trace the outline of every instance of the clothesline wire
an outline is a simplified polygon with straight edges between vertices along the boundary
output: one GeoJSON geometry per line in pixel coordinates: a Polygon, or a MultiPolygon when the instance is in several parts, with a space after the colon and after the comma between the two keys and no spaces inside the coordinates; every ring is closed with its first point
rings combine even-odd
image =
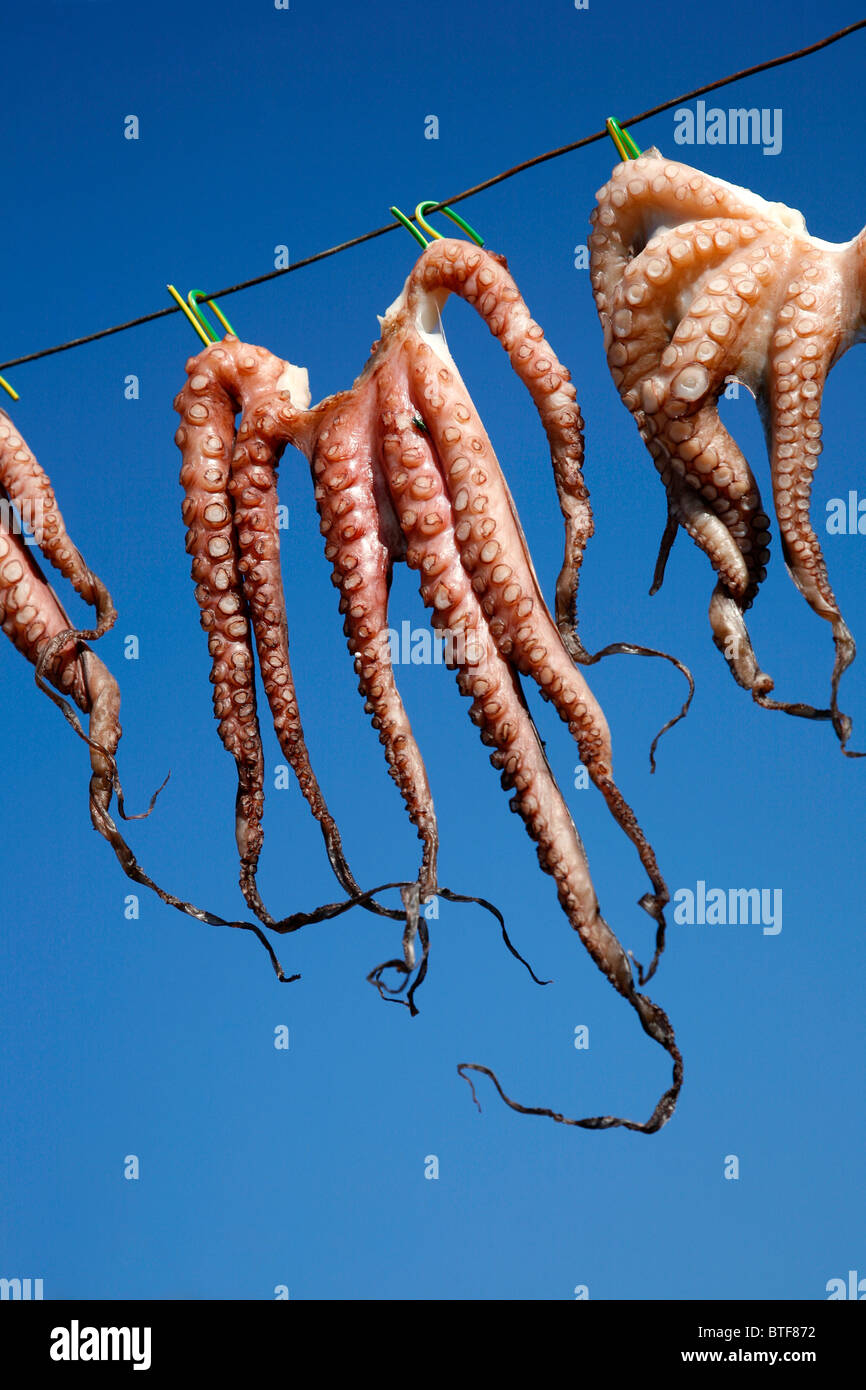
{"type": "MultiPolygon", "coordinates": [[[[622,126],[631,127],[672,108],[743,79],[808,56],[866,27],[866,19],[862,19],[804,48],[757,64],[684,93],[621,121],[622,126]]],[[[400,228],[399,222],[394,221],[283,267],[209,293],[201,298],[222,298],[301,269],[400,228]]],[[[607,138],[606,128],[575,141],[531,158],[469,188],[455,194],[428,208],[428,213],[461,202],[538,165],[607,138]]],[[[0,371],[44,358],[180,312],[177,304],[60,344],[0,363],[0,371]]]]}

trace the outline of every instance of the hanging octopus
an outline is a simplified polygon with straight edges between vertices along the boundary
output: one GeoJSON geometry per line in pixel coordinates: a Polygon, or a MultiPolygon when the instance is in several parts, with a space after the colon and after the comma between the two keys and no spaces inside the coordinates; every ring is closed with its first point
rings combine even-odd
{"type": "Polygon", "coordinates": [[[856,654],[853,640],[839,610],[809,513],[812,479],[821,449],[820,405],[827,373],[845,351],[866,336],[866,230],[848,244],[834,245],[809,236],[801,213],[666,158],[653,148],[639,158],[619,164],[597,196],[590,239],[592,283],[613,381],[634,417],[667,490],[668,516],[651,593],[660,588],[669,551],[680,526],[706,552],[718,577],[709,610],[713,637],[737,681],[764,707],[814,719],[830,719],[845,754],[852,721],[838,709],[838,682],[856,654]],[[769,524],[751,468],[718,417],[717,401],[732,376],[745,384],[756,398],[767,433],[775,506],[787,568],[813,611],[831,624],[835,647],[829,710],[770,699],[774,681],[759,667],[743,617],[758,592],[769,556],[769,524]]]}
{"type": "MultiPolygon", "coordinates": [[[[202,922],[252,931],[263,944],[281,981],[287,979],[269,943],[257,925],[241,921],[229,921],[163,890],[144,872],[116,825],[109,809],[115,792],[123,819],[139,818],[126,815],[115,759],[121,735],[119,686],[110,671],[87,644],[98,640],[115,623],[116,611],[107,588],[87,564],[69,536],[48,477],[6,413],[0,409],[0,626],[21,654],[35,666],[38,686],[57,704],[80,737],[89,745],[91,766],[89,805],[93,827],[108,841],[127,876],[155,892],[165,902],[202,922]],[[76,630],[47,580],[23,531],[22,517],[32,525],[34,543],[45,558],[95,610],[96,626],[87,631],[76,630]],[[88,733],[84,731],[72,704],[88,717],[88,733]]],[[[296,925],[323,919],[321,914],[297,914],[296,925]]]]}
{"type": "Polygon", "coordinates": [[[288,442],[304,452],[310,463],[321,527],[362,696],[422,846],[420,870],[407,902],[405,970],[412,965],[418,906],[438,890],[438,831],[427,775],[394,679],[388,637],[388,599],[393,564],[401,559],[420,573],[421,596],[446,644],[446,656],[501,778],[538,849],[540,867],[555,879],[561,906],[597,965],[637,1012],[645,1030],[674,1059],[673,1083],[644,1124],[607,1116],[576,1120],[509,1100],[488,1068],[460,1064],[489,1075],[512,1108],[591,1128],[619,1125],[652,1133],[672,1115],[682,1080],[682,1062],[667,1015],[635,986],[631,961],[601,914],[583,846],[545,755],[522,692],[520,676],[532,678],[568,725],[588,773],[637,849],[654,890],[641,901],[657,922],[656,956],[640,983],[650,977],[662,947],[667,890],[650,846],[613,779],[609,727],[545,604],[506,480],[441,331],[440,310],[451,291],[473,304],[507,352],[513,368],[528,388],[546,430],[567,533],[566,561],[558,590],[558,612],[576,652],[581,649],[570,625],[582,548],[593,526],[582,470],[582,423],[571,379],[532,318],[503,260],[459,240],[438,240],[427,248],[381,323],[381,336],[355,385],[310,409],[306,373],[229,335],[187,363],[188,383],[176,400],[188,536],[203,625],[209,634],[219,732],[239,765],[238,838],[243,878],[251,901],[260,836],[261,752],[253,701],[251,622],[278,735],[323,830],[336,869],[338,839],[309,768],[289,669],[275,517],[277,465],[288,442]],[[232,415],[243,412],[235,435],[232,415]]]}

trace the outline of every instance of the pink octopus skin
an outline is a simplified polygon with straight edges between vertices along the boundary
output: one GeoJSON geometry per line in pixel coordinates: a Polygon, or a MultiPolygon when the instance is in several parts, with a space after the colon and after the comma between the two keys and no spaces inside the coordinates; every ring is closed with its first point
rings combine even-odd
{"type": "Polygon", "coordinates": [[[809,236],[801,213],[664,158],[654,149],[635,160],[619,164],[598,194],[590,240],[592,282],[613,381],[634,418],[666,486],[669,514],[653,591],[661,584],[668,553],[679,525],[705,550],[718,576],[709,612],[714,638],[737,680],[762,705],[805,717],[830,718],[845,753],[851,720],[837,709],[838,683],[856,650],[829,583],[824,559],[809,517],[812,478],[821,449],[820,402],[828,371],[851,345],[866,338],[866,230],[848,244],[834,245],[809,236]],[[765,575],[770,527],[752,471],[718,417],[717,401],[732,376],[745,384],[757,399],[767,434],[775,508],[787,568],[814,612],[831,623],[836,651],[829,711],[770,699],[773,680],[759,668],[743,618],[765,575]]]}
{"type": "Polygon", "coordinates": [[[442,334],[439,311],[452,290],[478,308],[529,389],[547,431],[567,534],[567,555],[560,589],[566,622],[582,551],[593,524],[582,474],[582,424],[571,379],[530,316],[503,260],[462,241],[437,240],[424,251],[399,297],[381,320],[381,336],[354,387],[301,412],[286,391],[246,413],[238,437],[257,440],[277,460],[288,442],[303,450],[310,462],[322,527],[361,692],[424,850],[417,884],[421,901],[436,889],[437,829],[426,771],[395,683],[387,637],[387,602],[393,562],[402,559],[419,571],[422,597],[436,628],[454,639],[452,658],[461,691],[472,700],[471,715],[531,836],[537,843],[540,866],[555,879],[561,906],[601,971],[637,1011],[644,1028],[674,1060],[674,1083],[643,1125],[606,1116],[578,1122],[541,1110],[559,1121],[599,1128],[622,1124],[648,1133],[661,1127],[673,1112],[682,1079],[682,1063],[668,1019],[658,1007],[635,989],[631,962],[600,911],[584,849],[546,758],[521,690],[519,675],[531,676],[567,723],[590,775],[636,846],[654,888],[641,902],[657,919],[661,950],[667,889],[643,833],[613,780],[610,735],[603,713],[572,658],[543,598],[507,483],[442,334]]]}

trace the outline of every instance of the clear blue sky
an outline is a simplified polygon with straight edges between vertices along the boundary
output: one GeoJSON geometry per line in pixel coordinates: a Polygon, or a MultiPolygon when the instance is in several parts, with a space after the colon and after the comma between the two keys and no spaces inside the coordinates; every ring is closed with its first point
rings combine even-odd
{"type": "MultiPolygon", "coordinates": [[[[46,1297],[269,1298],[284,1284],[294,1298],[570,1298],[580,1284],[595,1298],[817,1298],[852,1267],[866,1275],[862,796],[866,766],[843,759],[829,728],[759,711],[733,682],[709,637],[710,564],[681,536],[660,595],[647,595],[664,518],[663,489],[607,374],[587,272],[573,267],[595,197],[616,159],[609,141],[546,164],[462,205],[491,248],[504,252],[532,310],[573,372],[587,425],[587,472],[597,523],[581,586],[582,633],[591,647],[626,638],[676,651],[699,683],[692,716],[662,742],[657,776],[648,775],[648,742],[683,698],[679,676],[663,663],[615,658],[590,673],[613,729],[617,777],[651,837],[670,888],[709,886],[781,889],[784,926],[671,926],[668,952],[650,991],[672,1017],[687,1065],[679,1112],[659,1136],[575,1131],[507,1110],[482,1078],[480,1116],[455,1068],[462,1059],[494,1066],[512,1096],[571,1114],[649,1115],[670,1069],[571,932],[445,668],[402,666],[397,675],[430,773],[440,825],[442,881],[500,904],[516,944],[553,986],[536,988],[479,909],[442,905],[419,1017],[383,1004],[363,976],[398,948],[395,926],[358,913],[281,942],[281,959],[304,979],[281,987],[252,938],[195,924],[143,894],[139,921],[123,916],[128,883],[86,817],[87,755],[8,643],[2,649],[8,793],[0,806],[4,875],[0,1276],[43,1277],[46,1297]],[[123,1179],[125,1156],[138,1155],[140,1180],[123,1179]],[[739,1180],[724,1180],[726,1155],[739,1157],[739,1180]],[[272,1046],[278,1025],[290,1028],[289,1051],[272,1046]],[[572,1046],[578,1024],[589,1027],[589,1050],[572,1046]]],[[[48,2],[6,11],[0,361],[164,305],[166,281],[211,288],[268,271],[280,243],[297,259],[387,221],[389,205],[440,197],[700,83],[810,42],[860,17],[854,3],[701,6],[544,3],[349,3],[116,5],[48,2]],[[140,140],[122,138],[128,114],[140,118],[140,140]],[[423,138],[428,115],[439,116],[439,140],[423,138]]],[[[197,341],[179,316],[8,373],[22,396],[13,416],[51,475],[73,536],[111,589],[121,617],[101,649],[123,686],[122,774],[130,802],[141,807],[170,767],[173,776],[151,820],[128,827],[143,864],[165,885],[229,916],[241,911],[233,841],[234,772],[211,717],[208,659],[184,551],[172,402],[197,341]],[[140,400],[123,399],[127,374],[140,378],[140,400]],[[139,660],[123,659],[127,635],[139,637],[139,660]]],[[[292,520],[283,542],[293,661],[311,753],[359,879],[368,884],[414,874],[418,849],[357,694],[303,458],[286,456],[280,486],[292,520]]],[[[672,111],[634,129],[635,138],[802,209],[815,235],[847,241],[866,219],[862,173],[840,121],[863,124],[864,34],[818,55],[727,89],[715,101],[783,111],[783,147],[674,147],[672,111]]],[[[402,232],[225,301],[241,335],[309,368],[314,400],[351,383],[416,254],[402,232]]],[[[446,309],[448,340],[499,449],[546,592],[551,595],[563,538],[541,429],[503,354],[464,304],[446,309]]],[[[635,855],[594,791],[571,788],[576,751],[550,708],[532,703],[584,840],[604,912],[626,945],[647,954],[651,922],[635,905],[646,886],[635,855]]],[[[787,579],[775,531],[769,576],[750,619],[757,650],[783,698],[826,703],[832,640],[787,579]]],[[[312,906],[335,893],[318,834],[295,787],[269,793],[261,887],[280,912],[312,906]]],[[[863,485],[863,349],[833,369],[813,511],[863,485]]],[[[826,538],[831,575],[851,629],[866,644],[865,537],[826,538]]],[[[770,499],[768,470],[754,406],[746,395],[725,410],[770,499]]],[[[866,746],[866,651],[842,687],[859,747],[866,746]]],[[[427,623],[412,574],[399,572],[393,589],[394,622],[427,623]]],[[[283,760],[269,732],[268,769],[283,760]]]]}

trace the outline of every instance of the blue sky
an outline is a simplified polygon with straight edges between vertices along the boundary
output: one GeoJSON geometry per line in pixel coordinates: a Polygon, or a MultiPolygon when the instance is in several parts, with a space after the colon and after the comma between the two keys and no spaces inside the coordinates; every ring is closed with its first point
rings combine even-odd
{"type": "MultiPolygon", "coordinates": [[[[647,829],[672,892],[698,884],[782,891],[783,930],[770,936],[758,926],[671,926],[668,951],[650,991],[674,1022],[687,1070],[678,1113],[661,1134],[586,1133],[510,1112],[481,1078],[479,1115],[455,1065],[465,1059],[492,1065],[513,1097],[577,1114],[648,1115],[669,1078],[669,1064],[579,946],[443,666],[400,666],[397,676],[430,774],[440,826],[442,882],[500,905],[516,945],[551,986],[537,989],[478,908],[441,905],[419,1018],[382,1003],[363,977],[398,948],[395,926],[358,912],[280,942],[280,958],[303,980],[280,987],[252,938],[196,924],[142,894],[138,921],[123,914],[129,884],[87,820],[87,755],[8,643],[1,652],[10,794],[0,804],[4,870],[0,1276],[43,1278],[46,1297],[270,1299],[281,1285],[295,1298],[572,1298],[580,1285],[594,1298],[817,1298],[852,1267],[865,1276],[862,765],[842,758],[828,727],[759,711],[734,684],[708,635],[709,562],[681,536],[660,595],[647,597],[664,516],[663,489],[608,376],[586,270],[574,268],[595,196],[617,158],[609,141],[542,165],[460,206],[494,250],[504,252],[529,305],[574,376],[587,426],[587,475],[597,522],[580,586],[581,632],[591,648],[625,638],[677,652],[698,680],[692,715],[663,741],[654,778],[646,756],[652,735],[682,700],[680,678],[664,663],[614,658],[589,673],[612,727],[618,781],[647,829]],[[124,1179],[125,1156],[138,1156],[140,1178],[124,1179]],[[577,1025],[589,1028],[589,1049],[573,1047],[577,1025]]],[[[768,8],[588,3],[347,3],[122,5],[49,2],[6,15],[0,361],[163,306],[166,282],[210,288],[266,272],[283,243],[295,259],[384,223],[390,205],[441,197],[693,86],[808,43],[860,17],[854,4],[768,8]],[[122,138],[127,115],[139,116],[140,140],[122,138]],[[439,140],[423,138],[429,115],[439,116],[439,140]]],[[[128,828],[143,864],[162,884],[228,917],[241,912],[233,840],[234,771],[211,718],[209,664],[185,556],[172,402],[197,341],[179,316],[7,372],[22,397],[11,413],[51,476],[73,537],[111,589],[121,617],[100,648],[122,685],[124,788],[137,807],[172,770],[155,815],[128,828]],[[127,375],[140,378],[140,399],[123,398],[127,375]]],[[[310,751],[356,873],[366,885],[414,874],[418,849],[356,691],[303,458],[283,462],[279,489],[292,519],[282,544],[293,662],[310,751]]],[[[847,241],[864,223],[863,183],[841,122],[863,122],[863,33],[816,56],[725,89],[710,102],[782,112],[782,146],[675,147],[673,111],[633,128],[636,139],[801,209],[816,236],[847,241]]],[[[309,368],[314,400],[351,383],[416,255],[401,232],[225,301],[239,334],[309,368]]],[[[548,595],[561,559],[561,524],[539,423],[500,350],[467,307],[454,301],[444,315],[450,345],[497,447],[548,595]]],[[[647,953],[651,922],[635,905],[646,886],[635,855],[594,791],[574,789],[575,749],[551,709],[531,702],[584,841],[604,913],[627,947],[647,953]]],[[[783,698],[826,703],[832,640],[787,579],[775,529],[769,575],[749,621],[758,653],[783,698]]],[[[272,789],[280,749],[267,733],[269,788],[261,888],[280,912],[310,907],[335,895],[320,839],[296,788],[272,789]]],[[[819,524],[829,500],[862,487],[863,350],[833,369],[823,409],[825,447],[812,505],[819,524]]],[[[863,536],[825,537],[832,581],[854,637],[866,634],[863,536]]],[[[768,468],[754,405],[745,393],[724,412],[770,498],[768,468]]],[[[866,746],[866,658],[842,686],[857,748],[866,746]]],[[[428,622],[411,573],[397,571],[393,624],[428,622]]]]}

